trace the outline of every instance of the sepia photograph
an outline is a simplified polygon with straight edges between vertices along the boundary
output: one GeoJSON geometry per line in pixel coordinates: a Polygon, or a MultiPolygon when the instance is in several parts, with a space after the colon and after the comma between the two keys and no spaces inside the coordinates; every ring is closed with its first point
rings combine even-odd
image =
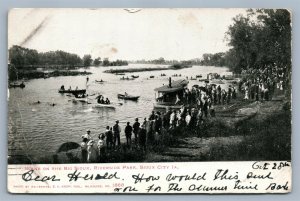
{"type": "Polygon", "coordinates": [[[23,8],[10,10],[8,16],[8,98],[8,164],[46,164],[133,163],[198,162],[273,161],[291,161],[291,106],[292,60],[291,56],[292,30],[292,12],[286,9],[207,9],[203,8],[183,9],[111,9],[23,8]]]}

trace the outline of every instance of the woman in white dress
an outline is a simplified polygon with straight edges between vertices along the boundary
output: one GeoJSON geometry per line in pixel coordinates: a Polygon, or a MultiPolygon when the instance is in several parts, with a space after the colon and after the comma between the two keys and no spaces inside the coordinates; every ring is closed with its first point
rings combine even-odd
{"type": "Polygon", "coordinates": [[[94,145],[95,143],[95,141],[94,140],[90,140],[87,144],[87,149],[88,153],[87,160],[88,163],[95,162],[97,161],[97,151],[94,145]]]}

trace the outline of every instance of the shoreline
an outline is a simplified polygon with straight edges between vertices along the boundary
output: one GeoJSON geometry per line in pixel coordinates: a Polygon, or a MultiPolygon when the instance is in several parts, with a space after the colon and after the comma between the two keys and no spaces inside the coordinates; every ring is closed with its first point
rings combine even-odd
{"type": "Polygon", "coordinates": [[[18,79],[17,79],[14,77],[9,76],[9,82],[13,82],[22,80],[23,79],[29,80],[30,79],[37,79],[42,78],[46,79],[51,77],[68,76],[89,75],[93,73],[85,71],[69,70],[56,70],[48,73],[46,73],[42,71],[28,71],[18,72],[18,79]]]}

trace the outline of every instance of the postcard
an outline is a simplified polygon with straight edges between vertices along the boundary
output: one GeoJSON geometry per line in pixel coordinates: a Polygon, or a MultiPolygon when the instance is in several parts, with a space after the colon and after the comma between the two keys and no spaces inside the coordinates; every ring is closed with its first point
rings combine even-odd
{"type": "Polygon", "coordinates": [[[168,9],[110,8],[92,9],[68,8],[21,8],[9,10],[8,17],[8,146],[7,188],[10,193],[131,194],[216,194],[239,193],[287,193],[292,191],[291,128],[291,77],[292,67],[291,48],[292,12],[286,9],[271,9],[173,8],[168,9]]]}

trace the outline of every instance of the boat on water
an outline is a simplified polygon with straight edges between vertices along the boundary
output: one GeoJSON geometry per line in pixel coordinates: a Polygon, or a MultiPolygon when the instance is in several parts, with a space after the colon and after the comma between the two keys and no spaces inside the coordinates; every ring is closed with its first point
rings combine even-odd
{"type": "Polygon", "coordinates": [[[63,89],[59,89],[58,92],[61,93],[65,93],[80,94],[85,94],[86,93],[86,89],[78,89],[72,90],[68,89],[68,90],[63,89]]]}
{"type": "Polygon", "coordinates": [[[179,102],[176,100],[181,99],[182,99],[183,95],[183,93],[189,82],[188,81],[184,79],[175,81],[172,82],[170,78],[169,81],[169,85],[164,85],[153,90],[156,92],[155,95],[156,102],[154,105],[154,109],[177,109],[181,108],[182,104],[179,100],[179,102]]]}
{"type": "Polygon", "coordinates": [[[130,100],[137,101],[138,100],[140,96],[135,96],[120,94],[117,95],[119,99],[130,100]]]}
{"type": "Polygon", "coordinates": [[[200,82],[204,82],[209,83],[209,79],[199,79],[200,82]]]}
{"type": "Polygon", "coordinates": [[[104,83],[105,81],[104,82],[101,78],[101,80],[95,80],[95,82],[100,83],[104,83]]]}
{"type": "Polygon", "coordinates": [[[120,80],[134,80],[134,78],[125,77],[121,77],[123,78],[120,78],[120,80]]]}
{"type": "Polygon", "coordinates": [[[125,75],[125,73],[116,73],[116,75],[125,75]]]}
{"type": "Polygon", "coordinates": [[[139,78],[139,76],[137,75],[131,75],[132,78],[139,78]]]}
{"type": "Polygon", "coordinates": [[[150,78],[154,78],[156,76],[151,75],[150,78]]]}
{"type": "Polygon", "coordinates": [[[98,103],[92,107],[95,108],[106,108],[115,109],[115,105],[111,104],[105,104],[98,103]]]}
{"type": "Polygon", "coordinates": [[[22,83],[13,83],[9,84],[9,87],[16,88],[16,87],[23,88],[25,87],[25,85],[22,81],[22,83]]]}

